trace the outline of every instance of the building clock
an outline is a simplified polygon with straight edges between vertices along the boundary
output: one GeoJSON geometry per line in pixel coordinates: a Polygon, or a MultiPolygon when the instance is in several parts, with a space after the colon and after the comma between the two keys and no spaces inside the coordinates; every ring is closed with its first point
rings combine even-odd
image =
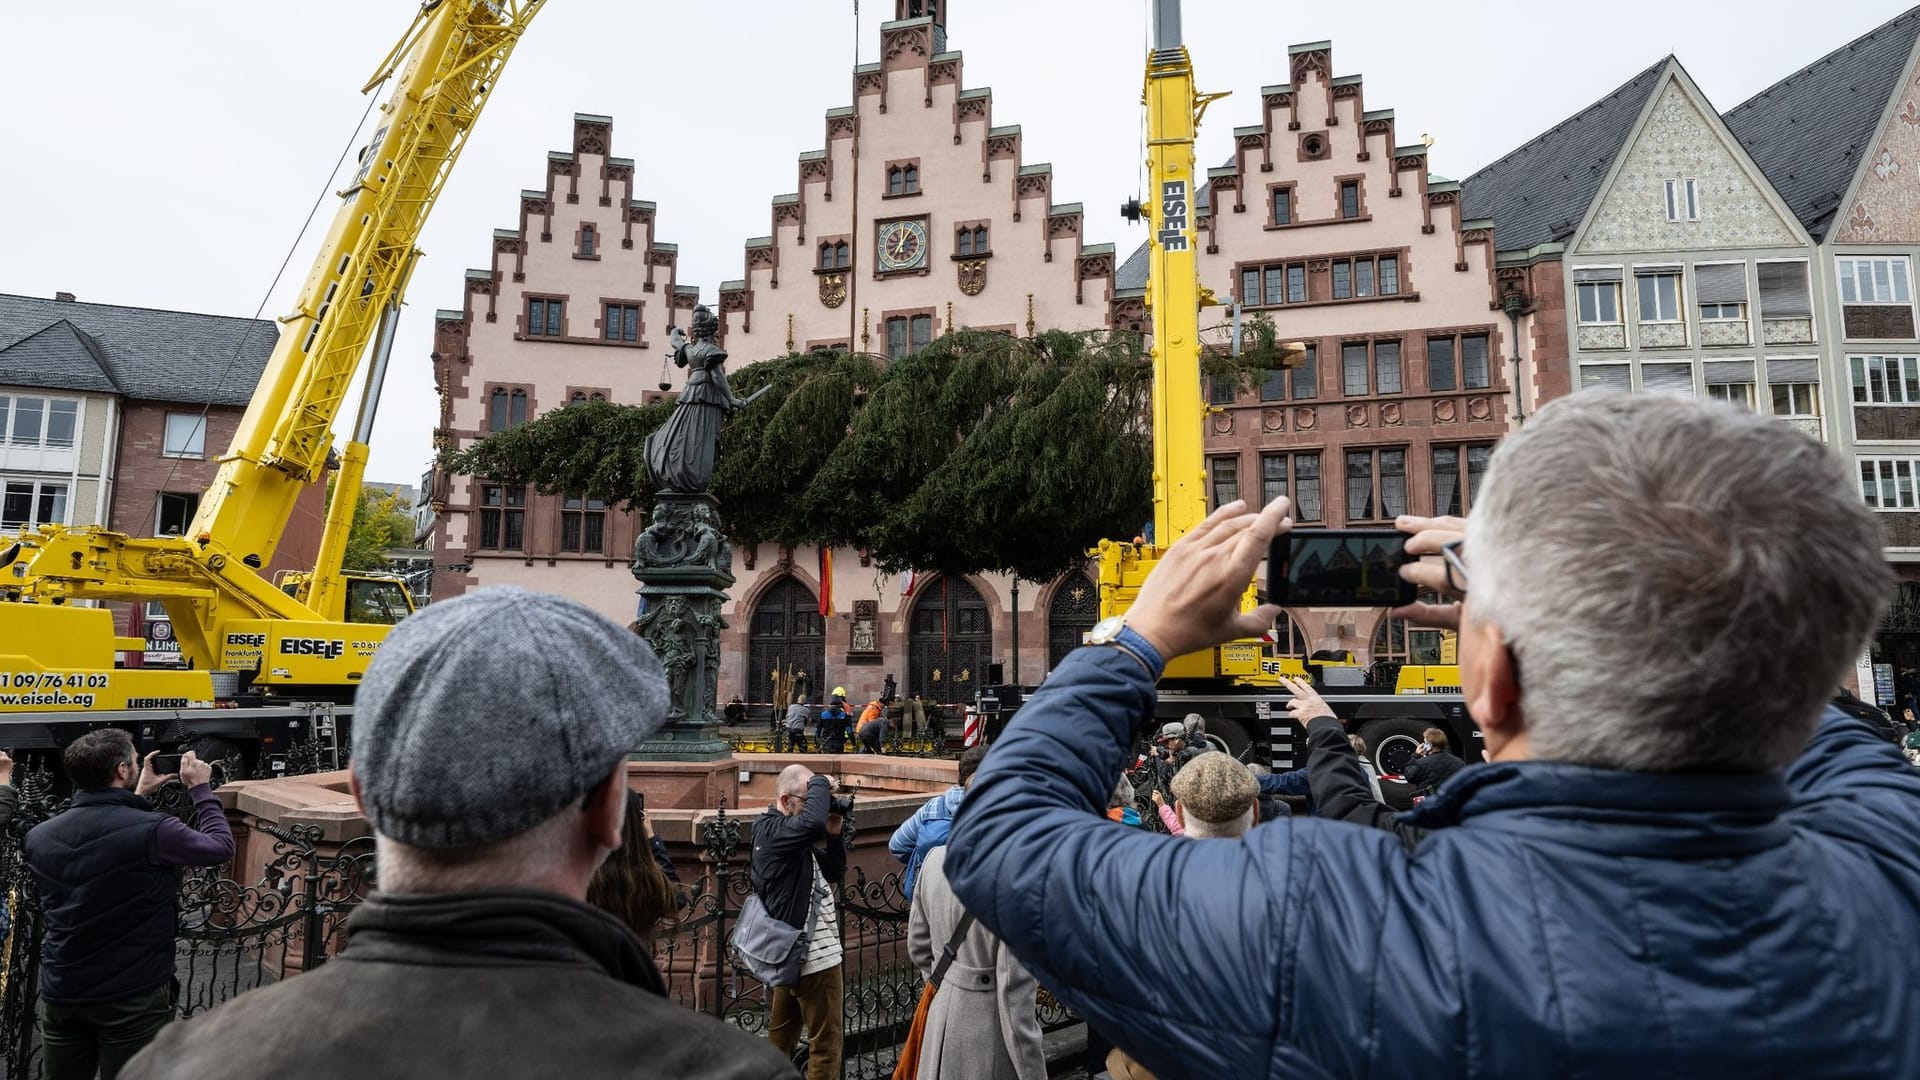
{"type": "Polygon", "coordinates": [[[907,219],[879,223],[877,230],[877,270],[882,273],[921,270],[926,268],[928,257],[928,227],[925,219],[907,219]]]}

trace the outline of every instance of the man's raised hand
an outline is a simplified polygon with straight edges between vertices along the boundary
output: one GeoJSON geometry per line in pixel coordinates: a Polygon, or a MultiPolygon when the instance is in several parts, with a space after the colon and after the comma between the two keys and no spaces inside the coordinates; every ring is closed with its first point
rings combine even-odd
{"type": "Polygon", "coordinates": [[[1272,500],[1258,513],[1249,513],[1243,500],[1225,504],[1168,549],[1142,587],[1126,618],[1129,626],[1147,639],[1167,660],[1235,639],[1258,636],[1271,629],[1280,612],[1278,605],[1263,604],[1250,612],[1239,611],[1239,603],[1274,537],[1292,528],[1289,500],[1281,496],[1272,500]]]}

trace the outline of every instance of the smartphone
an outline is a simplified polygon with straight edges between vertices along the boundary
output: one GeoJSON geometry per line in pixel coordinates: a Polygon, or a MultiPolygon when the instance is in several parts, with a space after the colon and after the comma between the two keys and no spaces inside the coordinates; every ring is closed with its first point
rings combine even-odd
{"type": "Polygon", "coordinates": [[[1268,558],[1267,598],[1269,602],[1290,607],[1397,607],[1415,602],[1418,587],[1399,576],[1399,567],[1416,559],[1405,552],[1406,535],[1392,529],[1296,529],[1272,540],[1268,558]]]}
{"type": "Polygon", "coordinates": [[[162,753],[154,756],[151,761],[151,767],[155,775],[170,775],[179,773],[184,755],[180,753],[162,753]]]}

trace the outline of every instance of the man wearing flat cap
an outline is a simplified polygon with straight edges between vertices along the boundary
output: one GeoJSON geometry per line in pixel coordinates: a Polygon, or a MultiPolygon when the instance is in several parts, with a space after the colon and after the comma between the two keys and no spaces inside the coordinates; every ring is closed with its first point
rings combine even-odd
{"type": "Polygon", "coordinates": [[[376,836],[379,888],[351,915],[348,948],[322,968],[238,997],[192,1021],[172,1025],[121,1073],[123,1078],[387,1078],[439,1076],[679,1077],[752,1080],[796,1075],[781,1054],[729,1024],[675,1006],[647,950],[620,921],[583,903],[595,867],[621,843],[627,755],[662,725],[670,700],[662,668],[644,641],[575,601],[498,586],[432,606],[400,623],[382,645],[356,697],[352,788],[376,836]]]}

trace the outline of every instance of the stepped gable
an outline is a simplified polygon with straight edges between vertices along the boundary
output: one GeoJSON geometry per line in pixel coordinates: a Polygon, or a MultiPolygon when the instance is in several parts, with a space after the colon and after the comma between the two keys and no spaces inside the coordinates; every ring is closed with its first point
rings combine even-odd
{"type": "MultiPolygon", "coordinates": [[[[1117,260],[1111,245],[1088,245],[1080,203],[1056,203],[1051,164],[1025,162],[1021,127],[995,124],[992,90],[964,86],[962,53],[944,50],[944,12],[895,19],[881,25],[879,60],[854,69],[855,102],[824,113],[825,148],[801,153],[796,162],[796,190],[770,200],[768,234],[745,241],[742,278],[721,283],[717,298],[728,348],[746,362],[795,350],[832,345],[880,351],[887,318],[930,316],[938,334],[960,325],[1012,330],[1105,325],[1117,260]],[[926,257],[896,267],[878,258],[879,232],[902,221],[926,230],[926,257]]],[[[932,6],[901,2],[902,15],[932,6]]]]}

